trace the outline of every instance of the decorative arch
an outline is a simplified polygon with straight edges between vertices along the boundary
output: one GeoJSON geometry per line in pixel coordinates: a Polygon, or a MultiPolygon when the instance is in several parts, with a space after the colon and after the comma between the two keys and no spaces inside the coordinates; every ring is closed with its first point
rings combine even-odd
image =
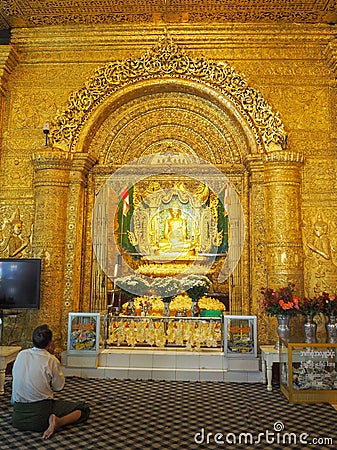
{"type": "Polygon", "coordinates": [[[154,47],[146,52],[138,59],[129,58],[124,61],[116,61],[110,62],[97,69],[92,77],[77,91],[71,94],[68,101],[68,106],[54,118],[50,125],[51,130],[50,137],[53,146],[67,151],[74,152],[81,130],[95,109],[111,95],[124,87],[149,80],[172,79],[193,81],[209,87],[220,93],[228,99],[245,119],[253,132],[259,151],[264,154],[269,148],[280,150],[286,150],[287,135],[284,130],[284,126],[279,116],[264,99],[260,92],[248,85],[244,77],[238,73],[229,64],[222,62],[217,63],[203,58],[192,58],[169,38],[164,35],[154,47]]]}
{"type": "Polygon", "coordinates": [[[208,86],[189,80],[167,78],[161,79],[140,81],[122,88],[110,95],[102,104],[98,105],[84,124],[72,152],[81,152],[90,154],[96,159],[98,164],[114,164],[121,165],[150,152],[181,151],[198,155],[215,164],[240,164],[247,155],[260,153],[255,137],[244,116],[241,115],[229,100],[208,86]]]}

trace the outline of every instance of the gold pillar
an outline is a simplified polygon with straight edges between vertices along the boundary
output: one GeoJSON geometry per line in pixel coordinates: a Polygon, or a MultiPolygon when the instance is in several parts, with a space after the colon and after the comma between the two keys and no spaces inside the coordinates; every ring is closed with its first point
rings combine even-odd
{"type": "Polygon", "coordinates": [[[274,152],[267,155],[264,163],[265,185],[265,208],[267,263],[267,286],[274,287],[286,285],[289,280],[296,284],[296,291],[301,296],[303,292],[303,251],[301,229],[302,220],[301,213],[301,196],[300,198],[302,158],[297,154],[289,152],[274,152]]]}
{"type": "Polygon", "coordinates": [[[65,252],[68,193],[69,187],[69,176],[72,163],[72,154],[47,148],[42,151],[32,155],[32,161],[34,170],[35,211],[33,249],[35,254],[43,256],[41,288],[41,302],[40,309],[34,317],[35,323],[29,324],[32,329],[39,323],[48,323],[53,330],[57,348],[60,348],[62,311],[64,290],[65,252]]]}
{"type": "Polygon", "coordinates": [[[82,153],[74,153],[73,156],[72,166],[70,171],[68,201],[66,224],[66,235],[65,258],[66,262],[64,280],[64,292],[62,306],[62,342],[64,347],[66,345],[67,337],[68,312],[88,311],[90,303],[90,298],[82,299],[83,289],[82,290],[84,258],[83,251],[83,230],[89,228],[84,226],[86,220],[90,221],[91,218],[88,212],[86,197],[87,181],[88,174],[96,160],[89,155],[82,153]]]}
{"type": "Polygon", "coordinates": [[[249,218],[246,223],[247,232],[250,249],[250,263],[249,284],[251,288],[251,298],[250,313],[258,315],[260,309],[259,303],[261,287],[266,285],[266,266],[265,243],[265,219],[264,208],[260,206],[264,204],[264,189],[263,162],[260,155],[247,155],[244,162],[249,174],[249,199],[250,211],[249,218]]]}
{"type": "Polygon", "coordinates": [[[264,172],[264,167],[261,155],[255,154],[253,155],[247,155],[244,162],[250,175],[250,180],[249,198],[250,208],[249,221],[247,224],[247,233],[249,237],[250,253],[251,257],[250,262],[250,276],[251,298],[251,304],[250,313],[257,316],[258,320],[258,340],[259,344],[271,342],[276,339],[273,335],[269,337],[271,328],[270,325],[270,318],[264,314],[260,305],[261,295],[261,287],[266,286],[267,268],[266,223],[266,218],[268,214],[263,207],[265,201],[264,172]]]}

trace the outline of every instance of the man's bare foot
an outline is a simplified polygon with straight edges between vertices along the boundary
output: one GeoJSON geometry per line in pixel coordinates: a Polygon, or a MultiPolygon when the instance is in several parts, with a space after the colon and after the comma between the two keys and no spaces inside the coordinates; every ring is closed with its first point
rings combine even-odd
{"type": "Polygon", "coordinates": [[[45,431],[43,434],[43,439],[47,439],[51,437],[54,433],[56,429],[57,422],[57,418],[55,414],[51,414],[49,417],[49,426],[45,431]]]}

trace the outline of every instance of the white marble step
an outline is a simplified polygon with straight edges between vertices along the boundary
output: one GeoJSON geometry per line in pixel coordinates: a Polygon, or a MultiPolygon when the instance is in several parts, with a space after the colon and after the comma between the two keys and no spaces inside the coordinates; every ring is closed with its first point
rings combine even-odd
{"type": "Polygon", "coordinates": [[[186,351],[181,349],[159,349],[117,348],[115,349],[105,349],[100,351],[99,355],[71,355],[64,353],[62,359],[65,375],[70,376],[76,376],[96,378],[141,379],[172,380],[205,381],[252,382],[262,382],[262,377],[259,358],[225,358],[221,350],[186,351]]]}

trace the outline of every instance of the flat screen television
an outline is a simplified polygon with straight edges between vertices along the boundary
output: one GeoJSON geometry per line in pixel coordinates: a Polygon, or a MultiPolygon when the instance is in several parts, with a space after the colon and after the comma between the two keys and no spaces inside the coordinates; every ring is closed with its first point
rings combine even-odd
{"type": "Polygon", "coordinates": [[[40,305],[40,287],[41,265],[41,259],[33,258],[19,259],[10,258],[6,259],[0,259],[0,309],[39,309],[40,305]]]}

